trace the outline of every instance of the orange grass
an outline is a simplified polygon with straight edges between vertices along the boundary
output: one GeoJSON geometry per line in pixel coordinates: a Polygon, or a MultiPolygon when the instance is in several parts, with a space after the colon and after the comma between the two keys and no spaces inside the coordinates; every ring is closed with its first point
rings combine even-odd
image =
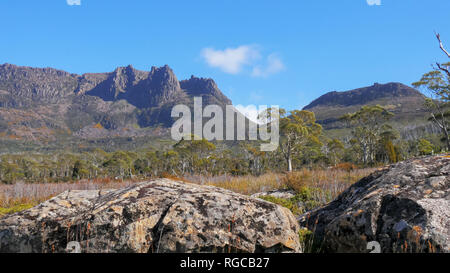
{"type": "Polygon", "coordinates": [[[324,170],[313,170],[305,169],[286,174],[278,173],[269,173],[258,176],[223,176],[211,177],[199,176],[185,177],[184,179],[190,182],[205,185],[217,186],[226,189],[243,194],[250,195],[255,193],[273,190],[290,188],[298,192],[304,187],[309,187],[318,188],[331,193],[334,198],[352,184],[373,172],[376,169],[357,169],[348,171],[339,169],[330,169],[324,170]]]}
{"type": "MultiPolygon", "coordinates": [[[[283,189],[290,188],[300,193],[304,187],[318,189],[327,194],[327,197],[316,197],[323,203],[337,196],[344,190],[361,178],[371,173],[375,169],[356,169],[352,170],[330,169],[323,170],[311,170],[305,169],[288,174],[278,173],[267,173],[260,176],[253,176],[249,175],[245,176],[186,176],[182,178],[173,177],[168,175],[166,177],[186,182],[204,185],[209,185],[224,188],[239,193],[249,195],[260,192],[268,191],[276,189],[283,189]]],[[[5,214],[12,213],[31,207],[49,199],[67,190],[85,190],[108,189],[116,189],[125,187],[144,180],[140,179],[128,180],[116,180],[108,178],[101,179],[83,180],[72,182],[46,183],[18,183],[10,185],[0,184],[0,216],[5,214]]]]}

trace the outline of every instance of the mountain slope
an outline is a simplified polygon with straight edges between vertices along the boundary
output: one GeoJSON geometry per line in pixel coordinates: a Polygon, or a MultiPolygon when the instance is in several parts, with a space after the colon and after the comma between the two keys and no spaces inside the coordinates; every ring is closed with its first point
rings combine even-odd
{"type": "MultiPolygon", "coordinates": [[[[31,147],[36,143],[43,144],[53,143],[53,147],[82,146],[87,142],[93,145],[103,145],[107,147],[121,147],[125,144],[137,147],[144,145],[136,140],[145,139],[149,141],[149,137],[167,137],[174,119],[170,116],[173,105],[182,104],[193,107],[193,97],[200,95],[203,99],[203,106],[215,104],[223,108],[232,103],[220,90],[213,79],[193,77],[179,81],[171,68],[166,65],[162,67],[152,67],[150,71],[141,71],[129,66],[116,68],[113,72],[103,73],[89,73],[78,75],[51,68],[34,68],[5,64],[0,66],[0,152],[11,149],[19,141],[22,146],[31,147]]],[[[348,135],[348,131],[339,120],[342,115],[359,110],[362,105],[381,105],[396,114],[391,123],[400,131],[403,137],[412,138],[428,133],[435,129],[426,121],[427,114],[423,105],[425,98],[419,91],[400,83],[387,83],[341,92],[329,92],[310,103],[303,109],[313,111],[330,137],[340,137],[348,135]]]]}
{"type": "Polygon", "coordinates": [[[150,71],[140,71],[130,66],[120,67],[109,73],[90,73],[79,75],[51,68],[37,68],[17,66],[9,64],[0,65],[0,139],[43,141],[52,141],[67,137],[83,138],[87,139],[121,137],[133,137],[146,136],[155,134],[154,126],[160,126],[164,130],[156,130],[160,135],[168,132],[166,128],[170,127],[174,120],[170,116],[172,107],[177,104],[193,105],[193,96],[199,96],[203,98],[204,104],[216,104],[223,107],[232,103],[220,90],[212,79],[198,78],[193,76],[188,80],[179,81],[170,67],[166,65],[162,67],[152,67],[150,71]]]}
{"type": "Polygon", "coordinates": [[[373,86],[365,87],[343,92],[339,92],[335,91],[324,94],[305,107],[305,109],[311,109],[320,106],[332,106],[337,105],[341,106],[364,105],[368,104],[374,101],[386,99],[395,99],[400,102],[406,98],[415,98],[421,101],[425,96],[415,89],[400,83],[393,83],[381,84],[375,83],[373,86]]]}
{"type": "Polygon", "coordinates": [[[427,113],[424,104],[426,97],[421,93],[415,89],[400,83],[393,83],[381,84],[375,83],[374,85],[343,92],[334,91],[324,94],[303,108],[305,109],[314,112],[319,123],[321,123],[326,130],[331,130],[334,137],[333,130],[339,130],[343,129],[343,124],[338,120],[342,115],[358,111],[364,105],[380,105],[384,107],[395,114],[391,122],[400,132],[403,136],[415,130],[424,130],[426,131],[433,130],[426,121],[427,113]]]}

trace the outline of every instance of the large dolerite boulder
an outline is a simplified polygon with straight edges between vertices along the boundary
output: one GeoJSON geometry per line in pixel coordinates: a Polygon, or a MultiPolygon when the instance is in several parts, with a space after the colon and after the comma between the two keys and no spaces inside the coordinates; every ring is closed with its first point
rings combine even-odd
{"type": "Polygon", "coordinates": [[[410,160],[389,166],[372,174],[353,185],[327,206],[313,211],[300,217],[300,224],[313,232],[315,251],[332,252],[369,252],[368,243],[374,241],[378,242],[369,244],[374,251],[379,243],[382,252],[450,252],[450,246],[450,158],[446,156],[434,156],[410,160]]]}
{"type": "Polygon", "coordinates": [[[227,252],[301,252],[298,235],[299,227],[296,219],[287,209],[265,201],[234,193],[220,188],[183,183],[167,179],[160,179],[155,181],[139,183],[123,189],[103,191],[67,191],[31,209],[0,219],[0,252],[64,252],[68,251],[95,252],[227,252]]]}

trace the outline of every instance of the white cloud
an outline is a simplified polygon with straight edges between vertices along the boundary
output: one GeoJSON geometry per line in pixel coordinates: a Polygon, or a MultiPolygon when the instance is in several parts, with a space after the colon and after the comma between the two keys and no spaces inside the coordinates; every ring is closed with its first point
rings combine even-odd
{"type": "Polygon", "coordinates": [[[244,105],[238,104],[240,105],[236,105],[235,108],[244,115],[250,120],[256,123],[258,123],[258,116],[259,112],[256,106],[254,105],[242,106],[244,105]]]}
{"type": "Polygon", "coordinates": [[[366,0],[367,4],[371,6],[375,5],[380,6],[381,4],[381,0],[366,0]]]}
{"type": "Polygon", "coordinates": [[[202,55],[204,59],[205,59],[209,66],[218,68],[227,73],[232,74],[237,74],[242,71],[242,68],[246,65],[250,65],[254,61],[260,57],[259,51],[255,47],[247,45],[243,45],[236,48],[227,48],[224,50],[216,50],[212,48],[206,48],[202,50],[202,55]]]}
{"type": "Polygon", "coordinates": [[[279,72],[286,68],[280,58],[275,54],[269,54],[264,60],[257,46],[247,45],[243,45],[235,48],[227,48],[223,50],[216,50],[212,48],[204,48],[201,53],[202,56],[208,65],[212,67],[221,69],[223,72],[231,74],[240,74],[246,67],[253,77],[266,77],[279,72]]]}
{"type": "Polygon", "coordinates": [[[81,5],[81,0],[66,0],[67,4],[71,6],[75,5],[79,5],[77,6],[81,5]]]}
{"type": "Polygon", "coordinates": [[[260,66],[256,66],[254,67],[252,72],[252,76],[259,77],[266,77],[270,75],[275,74],[283,70],[284,70],[285,67],[283,63],[279,57],[274,54],[272,54],[267,57],[267,63],[265,67],[260,66]]]}

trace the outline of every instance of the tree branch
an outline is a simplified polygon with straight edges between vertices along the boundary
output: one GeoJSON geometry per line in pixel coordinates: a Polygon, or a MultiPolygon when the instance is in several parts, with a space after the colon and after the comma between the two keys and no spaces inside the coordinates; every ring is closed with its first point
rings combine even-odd
{"type": "Polygon", "coordinates": [[[450,77],[450,73],[449,69],[446,68],[441,65],[442,64],[436,63],[437,66],[439,70],[443,71],[444,72],[450,77]]]}
{"type": "Polygon", "coordinates": [[[450,54],[444,47],[442,42],[440,38],[440,34],[438,33],[436,33],[436,36],[438,40],[440,48],[450,59],[450,54]]]}

